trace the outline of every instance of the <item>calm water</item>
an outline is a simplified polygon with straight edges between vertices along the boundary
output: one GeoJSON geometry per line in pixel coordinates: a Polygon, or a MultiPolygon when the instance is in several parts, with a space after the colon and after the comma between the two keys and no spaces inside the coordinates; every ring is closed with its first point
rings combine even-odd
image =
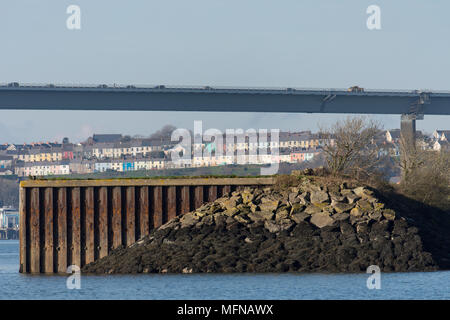
{"type": "Polygon", "coordinates": [[[19,250],[19,241],[0,241],[0,299],[450,299],[450,272],[381,274],[381,290],[368,290],[366,284],[368,275],[364,274],[337,275],[289,275],[285,274],[253,275],[242,274],[236,275],[177,275],[81,276],[81,290],[70,290],[66,288],[66,276],[37,276],[18,274],[19,250]]]}

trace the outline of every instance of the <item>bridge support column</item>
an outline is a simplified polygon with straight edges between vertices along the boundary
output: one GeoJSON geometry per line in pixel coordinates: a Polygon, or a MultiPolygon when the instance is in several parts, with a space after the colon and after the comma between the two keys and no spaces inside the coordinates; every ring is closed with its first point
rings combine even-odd
{"type": "Polygon", "coordinates": [[[415,146],[416,130],[416,115],[414,114],[402,114],[401,117],[401,138],[402,138],[404,143],[405,143],[409,146],[415,146]]]}
{"type": "Polygon", "coordinates": [[[415,155],[416,143],[416,119],[417,119],[415,114],[401,114],[400,140],[400,144],[399,146],[400,150],[401,172],[402,181],[406,178],[408,171],[410,170],[413,159],[415,155]]]}

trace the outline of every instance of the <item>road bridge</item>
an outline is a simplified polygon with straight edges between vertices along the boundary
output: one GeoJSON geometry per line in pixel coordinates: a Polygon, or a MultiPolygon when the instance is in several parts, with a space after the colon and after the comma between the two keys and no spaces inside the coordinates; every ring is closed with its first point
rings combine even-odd
{"type": "Polygon", "coordinates": [[[401,128],[404,135],[415,137],[415,121],[427,115],[450,115],[450,92],[423,90],[365,90],[356,86],[350,89],[312,89],[290,88],[244,88],[222,87],[180,87],[159,85],[155,86],[120,85],[56,85],[52,84],[40,85],[30,85],[15,83],[0,85],[0,110],[87,110],[132,111],[188,111],[211,112],[263,112],[286,113],[319,113],[342,114],[401,114],[401,128]]]}

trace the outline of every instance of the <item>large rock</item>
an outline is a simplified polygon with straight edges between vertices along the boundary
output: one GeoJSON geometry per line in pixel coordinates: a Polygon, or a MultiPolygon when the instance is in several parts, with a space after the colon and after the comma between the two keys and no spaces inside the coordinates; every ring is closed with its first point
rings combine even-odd
{"type": "Polygon", "coordinates": [[[224,211],[223,210],[223,214],[227,216],[232,217],[239,213],[241,211],[236,207],[232,207],[228,209],[224,211]]]}
{"type": "Polygon", "coordinates": [[[358,188],[354,188],[353,191],[356,195],[362,197],[366,194],[366,190],[368,190],[364,187],[356,187],[358,188]]]}
{"type": "Polygon", "coordinates": [[[385,209],[387,210],[383,210],[383,216],[388,220],[394,220],[396,215],[394,210],[389,209],[385,209]]]}
{"type": "Polygon", "coordinates": [[[247,215],[243,214],[239,214],[239,215],[234,216],[234,219],[239,222],[243,224],[247,224],[251,221],[249,217],[247,215]]]}
{"type": "Polygon", "coordinates": [[[179,218],[175,218],[177,219],[173,219],[161,226],[160,227],[159,229],[164,230],[164,229],[177,228],[180,224],[179,218]]]}
{"type": "Polygon", "coordinates": [[[310,215],[304,212],[299,212],[301,213],[296,213],[291,215],[290,218],[295,222],[298,224],[299,223],[306,220],[306,219],[310,217],[310,215]]]}
{"type": "Polygon", "coordinates": [[[345,198],[347,198],[339,193],[335,192],[330,192],[329,194],[332,201],[333,202],[341,202],[345,201],[345,198]]]}
{"type": "Polygon", "coordinates": [[[346,196],[348,203],[352,204],[353,203],[354,203],[362,197],[358,196],[352,192],[351,192],[347,194],[346,195],[346,196]]]}
{"type": "Polygon", "coordinates": [[[210,214],[210,212],[204,209],[203,210],[199,210],[195,211],[195,214],[196,216],[201,218],[209,214],[210,214]]]}
{"type": "Polygon", "coordinates": [[[362,212],[367,213],[373,210],[373,206],[372,205],[369,201],[365,199],[362,199],[357,201],[357,205],[361,210],[362,212]]]}
{"type": "Polygon", "coordinates": [[[353,193],[352,189],[345,188],[341,188],[340,191],[341,194],[345,196],[349,195],[347,194],[351,194],[353,193]]]}
{"type": "Polygon", "coordinates": [[[350,212],[350,215],[355,217],[359,217],[362,216],[363,213],[362,212],[359,207],[357,207],[353,208],[350,212]]]}
{"type": "Polygon", "coordinates": [[[296,193],[297,192],[294,192],[290,193],[288,197],[289,201],[291,204],[298,203],[301,201],[300,197],[298,197],[298,192],[296,193]]]}
{"type": "Polygon", "coordinates": [[[298,195],[299,200],[300,198],[300,203],[304,205],[307,205],[309,203],[310,197],[309,193],[307,192],[303,192],[303,193],[298,195]]]}
{"type": "Polygon", "coordinates": [[[369,217],[371,220],[380,221],[382,218],[383,217],[382,212],[381,210],[377,210],[373,211],[369,213],[369,217]]]}
{"type": "Polygon", "coordinates": [[[310,222],[315,225],[319,228],[321,228],[332,225],[333,224],[335,220],[334,220],[326,213],[320,212],[322,213],[317,213],[311,216],[311,218],[310,222]]]}
{"type": "Polygon", "coordinates": [[[282,219],[278,222],[280,226],[280,230],[282,231],[291,229],[294,225],[294,222],[292,220],[288,219],[282,219]]]}
{"type": "Polygon", "coordinates": [[[247,204],[251,203],[254,199],[255,196],[254,193],[250,192],[252,191],[247,189],[243,191],[242,194],[241,193],[243,203],[247,204]]]}
{"type": "Polygon", "coordinates": [[[228,199],[224,199],[221,201],[223,206],[225,210],[229,210],[236,207],[238,205],[242,203],[242,198],[240,197],[234,196],[228,199]]]}
{"type": "Polygon", "coordinates": [[[337,213],[341,213],[350,211],[350,210],[356,205],[347,203],[341,202],[335,202],[333,201],[331,205],[337,213]]]}
{"type": "Polygon", "coordinates": [[[194,225],[195,224],[199,221],[199,217],[197,216],[193,213],[188,213],[186,214],[185,214],[180,218],[181,228],[189,227],[194,225]]]}
{"type": "Polygon", "coordinates": [[[260,205],[259,206],[261,211],[269,211],[273,212],[276,211],[280,203],[280,201],[278,200],[268,200],[266,201],[262,201],[260,205]]]}
{"type": "Polygon", "coordinates": [[[281,225],[271,221],[265,221],[264,224],[264,226],[269,232],[274,233],[279,232],[281,229],[281,225]]]}
{"type": "Polygon", "coordinates": [[[337,213],[332,216],[333,219],[337,221],[343,221],[349,219],[350,216],[349,213],[337,213]]]}
{"type": "Polygon", "coordinates": [[[376,211],[384,209],[385,205],[383,203],[375,202],[373,204],[374,210],[376,210],[376,211]]]}
{"type": "Polygon", "coordinates": [[[274,216],[274,213],[270,211],[255,211],[257,212],[253,212],[247,215],[250,219],[256,222],[261,221],[272,220],[274,216]]]}
{"type": "Polygon", "coordinates": [[[311,215],[316,214],[322,212],[322,209],[314,205],[309,205],[311,206],[305,207],[307,208],[303,211],[307,214],[311,215]]]}
{"type": "Polygon", "coordinates": [[[320,191],[316,190],[318,191],[313,191],[312,190],[310,200],[311,198],[311,203],[316,204],[321,204],[329,201],[329,196],[327,192],[323,191],[320,191]]]}
{"type": "Polygon", "coordinates": [[[290,213],[291,215],[296,214],[302,212],[305,208],[305,206],[299,203],[296,203],[292,205],[290,213]]]}
{"type": "Polygon", "coordinates": [[[286,219],[289,215],[290,210],[287,208],[283,207],[278,210],[277,210],[275,219],[278,220],[282,219],[286,219]]]}
{"type": "Polygon", "coordinates": [[[208,215],[204,217],[196,224],[195,225],[196,228],[200,228],[204,225],[210,225],[214,224],[214,215],[208,215]]]}

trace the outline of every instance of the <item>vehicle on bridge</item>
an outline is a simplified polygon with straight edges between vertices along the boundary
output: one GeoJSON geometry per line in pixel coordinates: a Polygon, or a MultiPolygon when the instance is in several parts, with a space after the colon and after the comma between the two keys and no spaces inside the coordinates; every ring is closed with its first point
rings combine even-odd
{"type": "Polygon", "coordinates": [[[18,82],[11,82],[13,83],[9,83],[8,86],[9,87],[19,87],[20,86],[18,82]]]}
{"type": "Polygon", "coordinates": [[[364,88],[362,88],[358,86],[353,86],[351,87],[346,91],[351,92],[355,92],[357,93],[364,92],[364,88]]]}

